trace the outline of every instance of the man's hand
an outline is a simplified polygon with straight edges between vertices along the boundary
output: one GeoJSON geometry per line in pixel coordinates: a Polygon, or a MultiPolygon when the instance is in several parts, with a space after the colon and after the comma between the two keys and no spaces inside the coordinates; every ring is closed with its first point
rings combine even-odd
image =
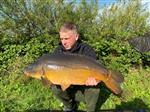
{"type": "Polygon", "coordinates": [[[98,81],[93,77],[88,77],[88,78],[85,84],[87,85],[85,86],[95,86],[100,82],[98,81]]]}

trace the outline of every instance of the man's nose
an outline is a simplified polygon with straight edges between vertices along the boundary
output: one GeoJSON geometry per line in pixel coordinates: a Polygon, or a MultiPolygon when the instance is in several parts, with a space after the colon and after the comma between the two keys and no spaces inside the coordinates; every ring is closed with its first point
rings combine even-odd
{"type": "Polygon", "coordinates": [[[61,42],[65,45],[66,43],[65,39],[64,41],[61,42]]]}

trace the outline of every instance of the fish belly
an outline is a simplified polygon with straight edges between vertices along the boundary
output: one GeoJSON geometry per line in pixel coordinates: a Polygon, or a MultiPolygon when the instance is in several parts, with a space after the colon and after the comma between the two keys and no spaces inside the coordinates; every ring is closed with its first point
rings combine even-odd
{"type": "Polygon", "coordinates": [[[72,85],[85,85],[85,83],[88,78],[88,77],[92,77],[93,71],[91,71],[88,69],[77,69],[65,68],[63,69],[51,70],[47,70],[45,73],[45,75],[49,81],[50,80],[53,84],[64,85],[69,85],[67,84],[72,85]]]}

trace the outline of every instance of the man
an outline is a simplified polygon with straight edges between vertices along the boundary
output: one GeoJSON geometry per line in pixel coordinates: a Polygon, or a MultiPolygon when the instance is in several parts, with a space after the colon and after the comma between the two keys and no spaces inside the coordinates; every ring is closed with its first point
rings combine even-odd
{"type": "MultiPolygon", "coordinates": [[[[99,81],[98,83],[95,79],[96,78],[91,77],[90,76],[86,82],[86,86],[82,86],[76,85],[78,86],[73,86],[69,87],[66,91],[62,91],[60,87],[60,86],[53,85],[51,88],[52,91],[56,96],[64,105],[64,111],[69,112],[74,112],[77,108],[77,100],[82,100],[86,103],[87,109],[87,111],[94,112],[96,111],[99,99],[100,93],[99,81]]],[[[96,59],[96,55],[94,50],[88,45],[84,43],[83,44],[79,38],[79,34],[75,25],[71,23],[66,23],[61,26],[59,34],[60,34],[60,40],[61,42],[57,48],[55,49],[54,53],[58,55],[61,53],[72,53],[79,54],[91,57],[91,58],[96,59]]]]}

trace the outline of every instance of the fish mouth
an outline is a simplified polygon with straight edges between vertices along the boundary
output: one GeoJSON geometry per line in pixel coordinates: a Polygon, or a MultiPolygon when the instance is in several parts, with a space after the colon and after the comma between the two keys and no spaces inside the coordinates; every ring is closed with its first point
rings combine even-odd
{"type": "Polygon", "coordinates": [[[39,73],[32,72],[24,71],[24,76],[27,77],[31,77],[37,79],[41,79],[42,75],[38,74],[39,73]]]}
{"type": "Polygon", "coordinates": [[[25,76],[33,76],[34,73],[26,71],[24,71],[25,76]]]}
{"type": "Polygon", "coordinates": [[[25,80],[28,80],[30,76],[28,72],[27,71],[23,71],[25,80]]]}

